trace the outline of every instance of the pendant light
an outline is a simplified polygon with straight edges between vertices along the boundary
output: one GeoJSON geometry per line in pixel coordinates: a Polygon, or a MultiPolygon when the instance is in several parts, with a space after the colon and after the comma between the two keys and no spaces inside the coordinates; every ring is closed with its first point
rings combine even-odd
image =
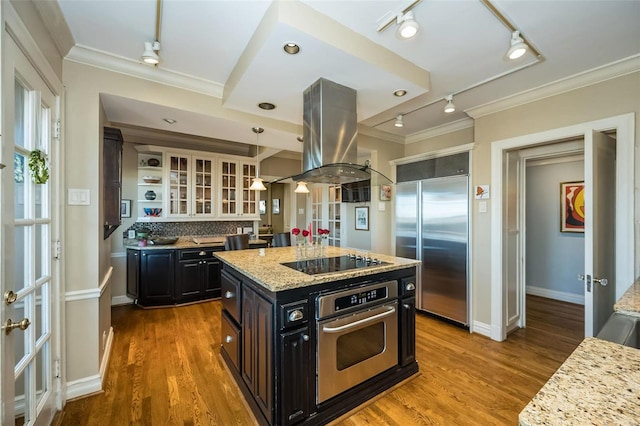
{"type": "Polygon", "coordinates": [[[293,191],[296,193],[308,194],[310,192],[307,186],[306,182],[300,181],[298,183],[297,181],[297,186],[295,190],[293,191]]]}
{"type": "Polygon", "coordinates": [[[259,152],[259,134],[265,131],[260,127],[253,127],[252,130],[256,135],[256,160],[257,158],[256,167],[256,173],[255,178],[252,179],[252,183],[249,189],[252,190],[262,191],[267,190],[263,183],[263,179],[259,178],[259,167],[260,163],[259,152]]]}

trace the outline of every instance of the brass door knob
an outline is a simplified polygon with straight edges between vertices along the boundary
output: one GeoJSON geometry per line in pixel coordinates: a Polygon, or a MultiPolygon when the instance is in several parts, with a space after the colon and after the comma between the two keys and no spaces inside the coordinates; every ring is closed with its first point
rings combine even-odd
{"type": "Polygon", "coordinates": [[[11,290],[9,290],[4,293],[4,300],[7,305],[9,305],[13,303],[17,300],[17,293],[16,293],[11,290]]]}
{"type": "Polygon", "coordinates": [[[6,334],[8,335],[14,330],[12,329],[18,328],[23,331],[27,329],[31,323],[30,323],[29,319],[25,318],[24,317],[21,321],[15,322],[14,322],[10,319],[9,318],[6,322],[2,327],[2,329],[4,329],[6,334]]]}

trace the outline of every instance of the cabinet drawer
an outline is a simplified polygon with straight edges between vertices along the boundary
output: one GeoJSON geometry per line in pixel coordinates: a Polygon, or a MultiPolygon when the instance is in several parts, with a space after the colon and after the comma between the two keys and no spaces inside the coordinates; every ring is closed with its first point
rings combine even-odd
{"type": "Polygon", "coordinates": [[[224,270],[221,272],[221,298],[223,307],[236,322],[240,324],[241,304],[240,290],[241,288],[241,282],[233,276],[224,270]]]}
{"type": "Polygon", "coordinates": [[[232,320],[227,316],[226,312],[222,312],[221,335],[222,347],[237,369],[239,369],[240,359],[240,344],[239,346],[240,331],[238,327],[236,327],[232,320]]]}
{"type": "Polygon", "coordinates": [[[400,279],[400,284],[399,293],[400,297],[408,297],[415,296],[416,292],[417,283],[415,275],[410,277],[405,277],[400,279]]]}
{"type": "Polygon", "coordinates": [[[194,249],[189,249],[179,250],[179,254],[178,256],[179,260],[189,260],[200,259],[211,258],[215,255],[212,253],[224,250],[224,247],[216,248],[208,247],[210,248],[194,249]]]}

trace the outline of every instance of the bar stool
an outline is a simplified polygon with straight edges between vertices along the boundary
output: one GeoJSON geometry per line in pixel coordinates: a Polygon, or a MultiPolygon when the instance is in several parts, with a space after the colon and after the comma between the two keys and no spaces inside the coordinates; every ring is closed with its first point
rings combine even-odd
{"type": "Polygon", "coordinates": [[[225,250],[229,251],[232,250],[243,250],[249,248],[249,234],[239,234],[237,235],[231,235],[226,237],[225,246],[225,250]]]}
{"type": "Polygon", "coordinates": [[[273,235],[272,243],[272,247],[280,247],[291,246],[291,237],[290,233],[278,233],[273,235]]]}

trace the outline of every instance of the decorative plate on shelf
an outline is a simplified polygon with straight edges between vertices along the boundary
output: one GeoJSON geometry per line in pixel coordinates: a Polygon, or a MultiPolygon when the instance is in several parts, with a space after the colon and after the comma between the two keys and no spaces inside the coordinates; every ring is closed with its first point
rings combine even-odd
{"type": "Polygon", "coordinates": [[[160,177],[154,176],[143,176],[143,181],[146,183],[159,183],[161,179],[160,177]]]}
{"type": "Polygon", "coordinates": [[[148,165],[152,167],[156,167],[160,165],[160,161],[158,159],[154,158],[149,158],[147,162],[148,165]]]}

